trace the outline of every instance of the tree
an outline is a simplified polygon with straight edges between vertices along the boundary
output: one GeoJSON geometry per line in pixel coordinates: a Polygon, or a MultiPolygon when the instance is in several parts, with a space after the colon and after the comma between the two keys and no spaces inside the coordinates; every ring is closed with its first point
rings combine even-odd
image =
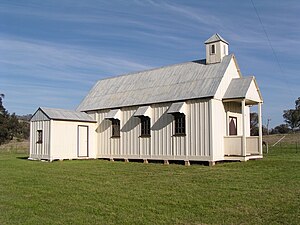
{"type": "Polygon", "coordinates": [[[288,125],[293,131],[298,127],[299,127],[300,123],[300,110],[288,109],[290,110],[284,110],[284,112],[283,116],[285,120],[285,121],[288,125]]]}
{"type": "Polygon", "coordinates": [[[295,102],[295,109],[292,109],[284,110],[283,117],[285,120],[285,121],[292,130],[295,131],[295,129],[300,128],[300,97],[298,97],[298,98],[295,102]]]}
{"type": "Polygon", "coordinates": [[[300,110],[300,97],[298,97],[298,98],[295,102],[295,108],[296,110],[300,110]]]}
{"type": "Polygon", "coordinates": [[[29,120],[28,122],[29,115],[23,116],[23,117],[28,119],[19,119],[19,117],[14,113],[10,115],[5,108],[3,104],[3,102],[4,94],[0,94],[0,145],[14,138],[25,139],[29,139],[30,129],[29,120]]]}
{"type": "Polygon", "coordinates": [[[3,115],[5,111],[5,109],[3,105],[2,101],[5,96],[4,94],[0,94],[0,114],[2,114],[3,115]]]}
{"type": "Polygon", "coordinates": [[[271,133],[274,134],[285,134],[290,132],[291,130],[287,124],[282,124],[275,127],[275,128],[271,130],[271,133]]]}
{"type": "Polygon", "coordinates": [[[253,136],[258,136],[259,132],[258,123],[258,114],[254,112],[255,113],[250,113],[250,135],[253,136]]]}
{"type": "Polygon", "coordinates": [[[5,108],[4,108],[2,100],[3,100],[4,96],[4,94],[0,94],[0,144],[4,143],[7,139],[9,139],[8,119],[9,116],[5,108]]]}

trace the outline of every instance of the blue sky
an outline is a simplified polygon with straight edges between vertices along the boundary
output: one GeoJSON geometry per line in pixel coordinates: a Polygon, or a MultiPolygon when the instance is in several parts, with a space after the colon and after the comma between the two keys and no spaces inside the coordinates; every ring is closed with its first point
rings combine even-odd
{"type": "Polygon", "coordinates": [[[219,33],[230,43],[229,51],[235,54],[243,75],[255,75],[264,98],[263,113],[264,125],[269,117],[272,127],[282,123],[282,110],[294,107],[294,101],[300,94],[299,64],[300,50],[300,2],[296,0],[253,0],[274,50],[276,57],[271,48],[250,0],[173,1],[137,0],[128,1],[72,0],[0,0],[0,92],[5,94],[4,104],[9,113],[25,114],[32,113],[40,106],[71,109],[75,109],[96,81],[103,78],[146,69],[198,59],[205,57],[204,41],[215,33],[219,33]]]}

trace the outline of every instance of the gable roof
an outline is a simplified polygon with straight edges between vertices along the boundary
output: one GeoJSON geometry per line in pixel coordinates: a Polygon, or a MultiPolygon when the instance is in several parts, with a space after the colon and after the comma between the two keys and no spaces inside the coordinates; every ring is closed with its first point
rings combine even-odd
{"type": "Polygon", "coordinates": [[[199,98],[213,97],[231,60],[234,56],[232,54],[224,57],[221,63],[212,64],[206,65],[206,60],[201,60],[172,65],[150,70],[133,73],[106,79],[98,81],[81,103],[76,110],[80,111],[86,111],[102,109],[127,107],[125,106],[144,105],[165,102],[176,101],[199,98]]]}
{"type": "Polygon", "coordinates": [[[86,122],[97,122],[92,117],[85,113],[71,110],[60,109],[48,108],[41,107],[36,111],[32,117],[31,121],[36,121],[40,120],[41,116],[35,116],[41,111],[48,119],[59,120],[77,121],[86,122]]]}
{"type": "Polygon", "coordinates": [[[223,41],[224,43],[229,44],[228,42],[217,33],[215,34],[205,41],[205,44],[207,44],[219,41],[223,41]]]}
{"type": "Polygon", "coordinates": [[[231,99],[247,99],[249,100],[262,102],[262,98],[259,90],[254,77],[253,76],[249,76],[249,77],[236,78],[232,79],[225,93],[223,98],[224,100],[231,99]]]}

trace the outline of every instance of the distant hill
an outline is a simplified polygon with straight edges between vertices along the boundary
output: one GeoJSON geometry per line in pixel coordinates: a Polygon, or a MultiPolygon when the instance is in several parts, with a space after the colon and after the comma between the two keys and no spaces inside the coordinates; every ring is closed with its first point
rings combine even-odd
{"type": "Polygon", "coordinates": [[[18,120],[26,121],[30,121],[30,120],[32,116],[32,114],[28,114],[26,115],[20,115],[22,116],[16,115],[16,116],[18,120]]]}

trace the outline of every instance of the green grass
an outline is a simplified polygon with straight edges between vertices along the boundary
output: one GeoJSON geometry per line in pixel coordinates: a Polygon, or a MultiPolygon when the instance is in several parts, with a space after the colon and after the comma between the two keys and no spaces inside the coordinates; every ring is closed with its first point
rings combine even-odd
{"type": "Polygon", "coordinates": [[[296,153],[294,149],[272,149],[268,155],[262,160],[219,164],[213,167],[194,165],[187,167],[180,165],[172,165],[113,162],[98,160],[80,160],[57,162],[50,163],[46,162],[25,160],[26,154],[15,151],[1,151],[0,156],[0,224],[145,224],[300,224],[300,152],[296,153]]]}

